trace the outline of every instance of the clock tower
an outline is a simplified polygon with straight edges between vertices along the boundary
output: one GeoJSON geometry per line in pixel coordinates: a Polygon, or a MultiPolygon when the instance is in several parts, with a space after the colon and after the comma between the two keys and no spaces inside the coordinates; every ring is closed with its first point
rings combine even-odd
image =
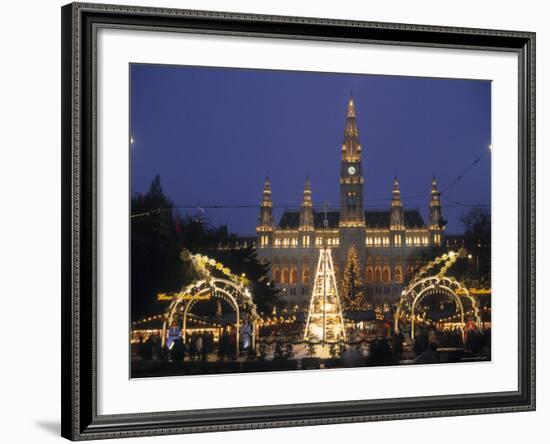
{"type": "Polygon", "coordinates": [[[361,146],[359,140],[359,135],[356,122],[356,118],[355,105],[351,96],[348,103],[347,115],[342,154],[340,180],[340,226],[364,226],[363,190],[364,180],[361,159],[361,146]]]}
{"type": "Polygon", "coordinates": [[[363,199],[364,178],[361,160],[361,148],[356,120],[356,114],[355,105],[352,97],[350,97],[348,104],[345,130],[342,151],[340,181],[340,246],[341,266],[345,266],[345,260],[348,256],[348,251],[353,245],[358,253],[360,263],[363,270],[365,251],[365,217],[363,199]]]}

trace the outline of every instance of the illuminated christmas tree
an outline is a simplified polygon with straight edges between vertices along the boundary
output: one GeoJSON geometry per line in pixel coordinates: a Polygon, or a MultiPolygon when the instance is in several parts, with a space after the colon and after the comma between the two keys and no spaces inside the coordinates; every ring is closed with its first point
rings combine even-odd
{"type": "Polygon", "coordinates": [[[342,304],[345,311],[363,311],[367,310],[366,302],[363,293],[363,284],[361,278],[361,273],[357,253],[354,247],[349,249],[346,264],[344,271],[344,276],[341,288],[342,298],[342,304]]]}
{"type": "Polygon", "coordinates": [[[331,250],[327,248],[321,248],[315,277],[308,316],[303,340],[323,343],[330,342],[335,342],[341,339],[345,339],[345,332],[336,279],[331,254],[331,250]]]}

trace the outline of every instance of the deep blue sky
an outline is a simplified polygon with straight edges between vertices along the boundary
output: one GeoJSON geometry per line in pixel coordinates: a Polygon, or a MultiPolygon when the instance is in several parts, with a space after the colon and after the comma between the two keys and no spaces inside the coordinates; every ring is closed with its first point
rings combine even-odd
{"type": "Polygon", "coordinates": [[[420,208],[426,221],[432,175],[436,174],[441,190],[445,189],[481,155],[487,153],[461,180],[443,195],[444,217],[449,220],[447,233],[463,232],[458,217],[469,208],[456,205],[490,204],[490,156],[491,130],[490,121],[491,83],[487,81],[301,72],[132,64],[130,69],[131,81],[132,192],[146,192],[155,174],[160,174],[165,193],[178,205],[194,208],[180,208],[181,214],[196,214],[198,206],[221,205],[252,205],[252,208],[204,209],[206,218],[214,225],[227,224],[231,231],[244,235],[254,235],[264,178],[269,174],[277,219],[286,206],[298,206],[301,201],[304,181],[307,174],[311,178],[314,204],[321,207],[326,200],[334,207],[339,204],[339,178],[341,149],[349,93],[353,91],[363,155],[366,207],[389,208],[393,177],[398,176],[405,208],[420,208]]]}

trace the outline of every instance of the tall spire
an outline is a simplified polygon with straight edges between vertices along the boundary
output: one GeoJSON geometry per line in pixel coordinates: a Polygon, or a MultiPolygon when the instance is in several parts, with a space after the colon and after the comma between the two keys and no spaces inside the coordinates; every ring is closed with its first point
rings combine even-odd
{"type": "Polygon", "coordinates": [[[363,208],[363,191],[364,179],[361,158],[361,146],[359,140],[359,133],[356,120],[356,111],[353,97],[350,96],[348,103],[347,115],[342,148],[342,155],[340,175],[340,226],[346,226],[352,228],[359,228],[364,227],[365,220],[365,216],[363,208]]]}
{"type": "Polygon", "coordinates": [[[440,193],[438,189],[438,185],[435,176],[432,179],[431,201],[431,206],[435,205],[436,204],[440,205],[440,193]]]}
{"type": "Polygon", "coordinates": [[[391,207],[390,222],[390,230],[404,230],[404,218],[399,183],[397,177],[394,177],[392,197],[391,207]]]}
{"type": "Polygon", "coordinates": [[[262,196],[262,200],[260,204],[260,210],[259,221],[257,231],[264,231],[272,229],[273,223],[272,208],[273,206],[271,198],[271,193],[270,182],[268,177],[266,177],[262,196]]]}
{"type": "Polygon", "coordinates": [[[312,199],[311,194],[312,196],[311,187],[311,182],[308,176],[306,179],[304,187],[303,196],[302,207],[311,207],[312,205],[312,199]]]}
{"type": "Polygon", "coordinates": [[[395,206],[402,206],[400,192],[399,182],[397,178],[398,177],[394,177],[392,199],[392,207],[395,206]]]}
{"type": "Polygon", "coordinates": [[[432,229],[440,228],[439,223],[440,225],[441,213],[441,206],[440,193],[438,189],[437,179],[433,176],[432,183],[431,195],[430,208],[430,225],[432,229]]]}
{"type": "Polygon", "coordinates": [[[309,177],[307,177],[305,182],[303,194],[303,199],[301,204],[300,217],[300,230],[311,230],[314,228],[313,219],[313,207],[311,187],[311,183],[309,177]]]}
{"type": "Polygon", "coordinates": [[[272,206],[270,182],[269,177],[266,177],[265,181],[264,182],[263,196],[262,201],[262,206],[272,206]]]}
{"type": "Polygon", "coordinates": [[[342,160],[350,162],[360,161],[361,147],[359,139],[359,133],[356,122],[356,112],[353,98],[350,94],[348,105],[344,141],[342,147],[342,160]]]}
{"type": "Polygon", "coordinates": [[[444,229],[445,222],[443,221],[442,214],[440,191],[439,192],[437,181],[433,176],[432,183],[430,206],[430,221],[429,228],[431,232],[432,236],[432,243],[436,245],[442,245],[441,233],[444,229]]]}
{"type": "Polygon", "coordinates": [[[355,110],[355,106],[354,104],[352,92],[350,90],[350,97],[348,103],[348,108],[347,117],[356,117],[355,110]]]}

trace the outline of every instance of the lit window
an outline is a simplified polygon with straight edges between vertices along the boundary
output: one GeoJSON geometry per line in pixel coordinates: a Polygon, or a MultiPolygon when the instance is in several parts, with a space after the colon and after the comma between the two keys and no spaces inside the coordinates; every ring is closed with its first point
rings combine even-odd
{"type": "Polygon", "coordinates": [[[403,282],[403,279],[402,270],[400,266],[396,266],[395,269],[394,277],[395,281],[399,283],[403,282]]]}
{"type": "Polygon", "coordinates": [[[290,284],[296,284],[297,282],[297,270],[296,268],[292,268],[290,272],[290,284]]]}
{"type": "Polygon", "coordinates": [[[308,284],[310,280],[310,272],[308,267],[304,267],[302,271],[302,283],[304,284],[308,284]]]}
{"type": "Polygon", "coordinates": [[[289,272],[288,268],[284,268],[282,271],[281,276],[281,283],[284,284],[288,283],[289,281],[289,272]]]}

